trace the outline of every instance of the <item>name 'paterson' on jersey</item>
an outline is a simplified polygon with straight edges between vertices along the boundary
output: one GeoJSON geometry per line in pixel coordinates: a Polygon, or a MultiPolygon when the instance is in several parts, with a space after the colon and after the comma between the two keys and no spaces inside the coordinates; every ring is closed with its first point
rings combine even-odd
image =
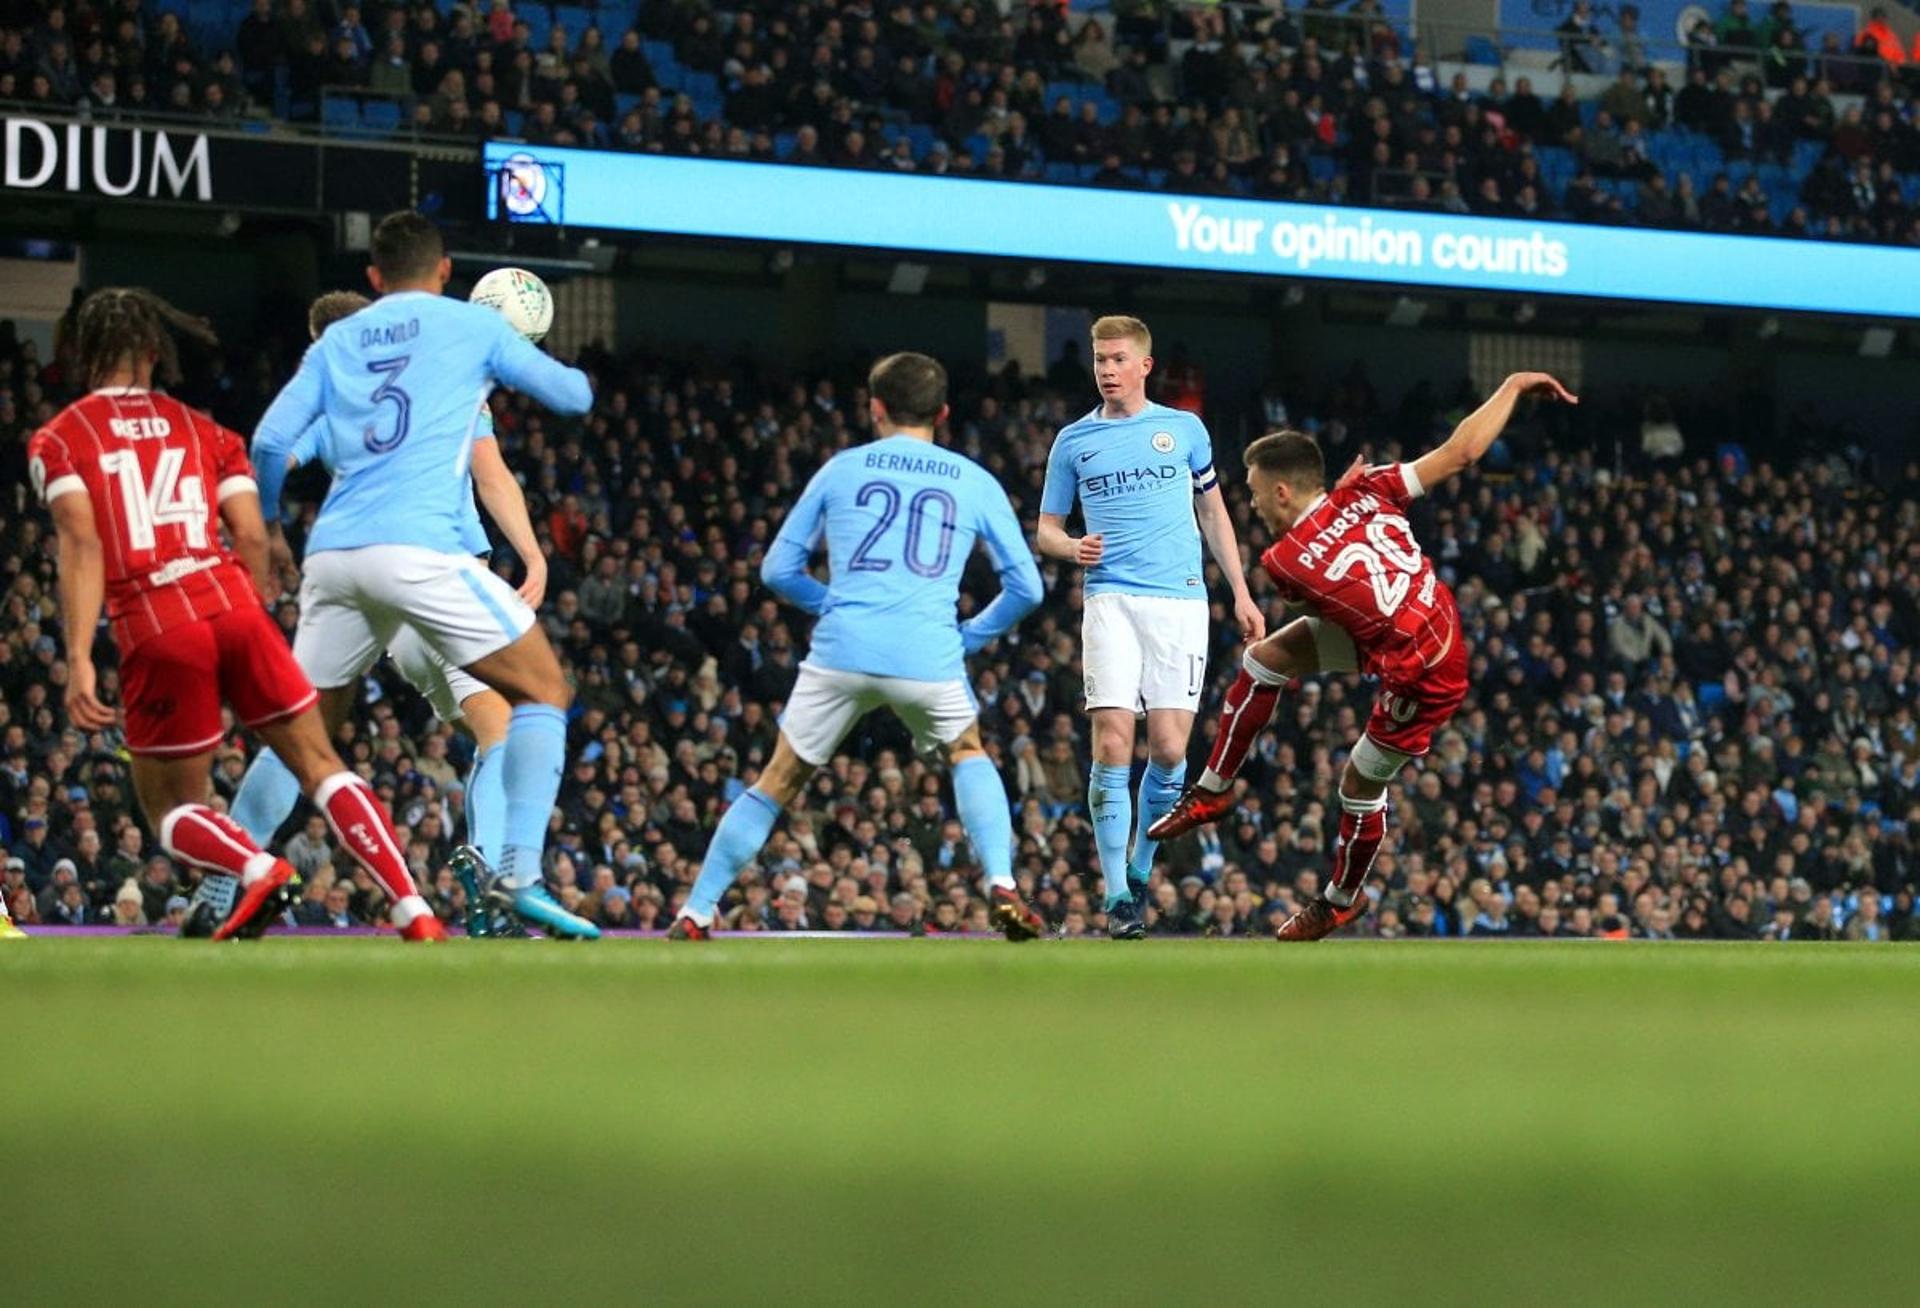
{"type": "Polygon", "coordinates": [[[910,455],[874,450],[868,450],[863,459],[863,465],[871,469],[941,477],[957,481],[963,476],[961,467],[956,464],[936,458],[910,455]]]}

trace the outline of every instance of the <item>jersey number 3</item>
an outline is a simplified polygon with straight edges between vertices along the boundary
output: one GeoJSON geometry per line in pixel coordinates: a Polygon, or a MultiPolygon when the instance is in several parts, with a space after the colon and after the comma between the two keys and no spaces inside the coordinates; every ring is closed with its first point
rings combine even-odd
{"type": "Polygon", "coordinates": [[[116,481],[125,516],[128,544],[135,550],[152,550],[156,544],[156,527],[175,524],[183,528],[189,546],[198,550],[208,547],[207,506],[201,477],[181,475],[186,451],[168,447],[159,452],[152,486],[145,484],[138,455],[129,449],[101,455],[100,469],[116,481]]]}
{"type": "Polygon", "coordinates": [[[382,376],[382,382],[369,397],[374,405],[391,404],[395,410],[394,425],[390,434],[382,436],[378,430],[377,421],[368,423],[363,430],[363,444],[372,453],[385,453],[397,448],[407,438],[410,421],[410,396],[396,384],[410,362],[410,356],[398,356],[393,358],[368,361],[365,366],[369,372],[382,376]]]}
{"type": "Polygon", "coordinates": [[[1358,566],[1366,571],[1381,616],[1392,616],[1406,600],[1414,576],[1421,568],[1422,554],[1406,519],[1399,515],[1379,514],[1367,523],[1366,534],[1370,543],[1352,542],[1343,548],[1328,567],[1326,575],[1329,581],[1342,581],[1358,566]],[[1388,527],[1397,528],[1405,544],[1394,539],[1388,527]]]}

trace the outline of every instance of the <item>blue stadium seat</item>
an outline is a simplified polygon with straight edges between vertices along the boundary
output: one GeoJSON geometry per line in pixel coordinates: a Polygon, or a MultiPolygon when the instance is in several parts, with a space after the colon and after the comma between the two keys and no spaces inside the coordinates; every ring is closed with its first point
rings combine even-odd
{"type": "Polygon", "coordinates": [[[915,159],[924,159],[931,151],[938,137],[934,129],[924,124],[910,124],[906,131],[915,159]]]}
{"type": "Polygon", "coordinates": [[[774,145],[776,158],[784,160],[790,156],[795,146],[797,138],[796,134],[792,132],[782,132],[775,136],[774,145]]]}
{"type": "Polygon", "coordinates": [[[515,109],[504,110],[504,117],[509,134],[516,137],[522,136],[525,116],[523,111],[515,109]]]}
{"type": "Polygon", "coordinates": [[[1492,66],[1498,67],[1502,61],[1502,54],[1496,43],[1488,37],[1480,35],[1470,35],[1466,38],[1465,53],[1466,61],[1470,64],[1492,66]]]}
{"type": "Polygon", "coordinates": [[[1329,156],[1318,154],[1310,154],[1307,161],[1310,179],[1317,182],[1329,182],[1340,172],[1339,161],[1329,156]]]}
{"type": "Polygon", "coordinates": [[[361,106],[361,121],[365,128],[372,132],[383,134],[392,133],[400,127],[403,117],[401,107],[397,101],[375,97],[366,99],[361,106]]]}
{"type": "Polygon", "coordinates": [[[360,115],[358,101],[352,97],[328,95],[322,99],[322,126],[331,131],[346,131],[360,127],[360,115]]]}
{"type": "Polygon", "coordinates": [[[529,29],[529,47],[536,52],[545,50],[549,32],[553,24],[551,12],[545,4],[524,4],[514,10],[516,19],[525,22],[529,29]]]}
{"type": "MultiPolygon", "coordinates": [[[[583,6],[561,5],[554,8],[554,22],[568,32],[570,48],[578,43],[586,28],[596,24],[596,15],[583,6]]],[[[608,34],[603,30],[603,38],[608,34]]]]}

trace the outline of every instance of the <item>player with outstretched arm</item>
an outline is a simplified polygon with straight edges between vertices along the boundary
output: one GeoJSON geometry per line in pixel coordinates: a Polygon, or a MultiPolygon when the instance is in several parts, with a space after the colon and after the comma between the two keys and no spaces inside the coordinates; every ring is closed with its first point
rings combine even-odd
{"type": "Polygon", "coordinates": [[[1230,585],[1235,623],[1247,642],[1264,636],[1264,618],[1248,592],[1235,533],[1215,473],[1210,434],[1198,416],[1148,401],[1145,389],[1153,364],[1150,332],[1138,318],[1104,316],[1092,325],[1092,343],[1100,406],[1059,432],[1049,456],[1035,543],[1041,554],[1086,568],[1082,641],[1086,705],[1092,720],[1093,756],[1088,802],[1105,892],[1109,936],[1137,940],[1146,934],[1142,913],[1157,845],[1148,828],[1172,808],[1185,781],[1187,748],[1206,675],[1209,609],[1200,553],[1202,539],[1230,585]],[[1137,824],[1130,784],[1137,716],[1146,718],[1148,763],[1140,788],[1137,824]],[[1077,500],[1087,534],[1069,537],[1065,523],[1077,500]]]}
{"type": "Polygon", "coordinates": [[[335,475],[307,544],[295,656],[328,700],[352,701],[362,677],[402,629],[410,626],[445,660],[497,691],[513,706],[500,760],[506,797],[499,879],[523,920],[558,935],[593,939],[599,929],[561,906],[546,888],[542,863],[547,829],[563,771],[570,687],[530,604],[466,550],[461,526],[471,506],[470,476],[480,400],[497,384],[521,390],[561,415],[585,414],[593,396],[586,374],[548,357],[516,332],[497,311],[444,296],[451,269],[439,231],[421,214],[404,210],[382,219],[372,234],[369,279],[379,299],[323,332],[260,422],[253,448],[254,467],[277,565],[291,572],[292,556],[277,522],[288,453],[317,418],[326,418],[322,457],[335,475]]]}
{"type": "Polygon", "coordinates": [[[1282,690],[1293,680],[1320,672],[1361,672],[1381,679],[1372,713],[1344,768],[1338,790],[1342,816],[1324,892],[1280,926],[1280,940],[1314,941],[1365,916],[1369,901],[1362,889],[1386,830],[1387,786],[1411,760],[1427,754],[1434,734],[1456,712],[1467,692],[1468,648],[1453,596],[1414,537],[1404,512],[1413,500],[1479,461],[1504,429],[1521,397],[1533,391],[1573,405],[1577,398],[1544,372],[1512,374],[1442,445],[1412,462],[1366,468],[1357,465],[1328,490],[1323,452],[1309,435],[1279,431],[1253,441],[1244,454],[1255,509],[1277,539],[1261,560],[1285,600],[1315,610],[1247,649],[1242,670],[1226,694],[1218,736],[1203,774],[1152,832],[1166,840],[1225,815],[1233,807],[1233,780],[1257,737],[1271,721],[1282,690]]]}
{"type": "Polygon", "coordinates": [[[983,746],[963,659],[1014,627],[1042,598],[1040,576],[1005,491],[983,467],[934,443],[935,430],[948,415],[946,370],[928,356],[901,352],[878,361],[869,374],[869,413],[876,439],[833,456],[812,478],[766,553],[761,578],[781,599],[820,618],[783,716],[774,753],[756,782],[727,809],[713,837],[690,897],[669,932],[674,940],[706,939],[722,897],[769,837],[776,820],[862,716],[876,707],[889,706],[910,729],[920,750],[944,749],[951,764],[956,808],[987,877],[992,919],[1009,940],[1038,936],[1045,924],[1019,897],[1012,872],[1014,837],[1007,791],[983,746]],[[1002,589],[992,602],[963,624],[956,619],[959,587],[975,541],[989,549],[1002,589]],[[809,560],[824,540],[831,580],[824,585],[808,573],[809,560]]]}
{"type": "MultiPolygon", "coordinates": [[[[438,654],[412,627],[403,625],[386,651],[400,674],[426,698],[440,721],[463,726],[476,740],[476,755],[466,783],[467,839],[488,862],[499,860],[505,802],[498,747],[506,738],[511,709],[502,696],[438,654]]],[[[536,609],[544,596],[548,568],[534,533],[523,493],[500,454],[485,398],[477,406],[471,472],[475,490],[528,570],[518,594],[536,609]]],[[[270,749],[262,749],[250,764],[232,801],[232,817],[264,847],[291,813],[298,798],[297,780],[270,749]]],[[[371,300],[355,292],[337,290],[318,297],[309,308],[309,333],[315,341],[333,324],[367,307],[371,300]]],[[[289,469],[321,457],[327,450],[327,421],[322,417],[303,434],[289,455],[289,469]]],[[[492,548],[470,495],[461,516],[462,547],[483,559],[492,548]]],[[[352,705],[342,697],[333,697],[323,706],[343,715],[352,705]]],[[[344,719],[327,721],[329,732],[336,732],[344,719]]]]}

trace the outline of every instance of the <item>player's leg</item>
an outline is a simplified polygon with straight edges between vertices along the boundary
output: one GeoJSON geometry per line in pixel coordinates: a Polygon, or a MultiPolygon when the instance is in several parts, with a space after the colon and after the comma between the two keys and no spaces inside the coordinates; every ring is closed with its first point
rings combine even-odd
{"type": "MultiPolygon", "coordinates": [[[[231,816],[259,846],[266,847],[293,811],[302,793],[299,780],[271,747],[263,746],[251,761],[229,807],[231,816]]],[[[357,683],[319,691],[319,706],[327,736],[332,740],[349,715],[358,689],[357,683]]]]}
{"type": "Polygon", "coordinates": [[[426,900],[419,894],[389,820],[368,783],[346,768],[328,738],[320,712],[310,709],[288,718],[258,724],[254,729],[270,744],[323,816],[338,843],[377,881],[391,901],[390,919],[408,940],[444,939],[445,933],[426,900]]]}
{"type": "Polygon", "coordinates": [[[1149,889],[1158,843],[1150,829],[1175,806],[1185,783],[1192,727],[1205,682],[1209,636],[1207,604],[1197,601],[1155,599],[1134,601],[1141,620],[1138,630],[1145,653],[1142,698],[1146,711],[1148,761],[1140,786],[1133,844],[1127,871],[1130,895],[1143,909],[1150,901],[1149,889]]]}
{"type": "Polygon", "coordinates": [[[1129,893],[1142,908],[1149,902],[1149,885],[1160,840],[1151,835],[1152,826],[1171,811],[1182,793],[1187,774],[1186,755],[1195,714],[1182,709],[1150,708],[1147,715],[1148,762],[1139,789],[1134,839],[1127,866],[1129,893]]]}
{"type": "MultiPolygon", "coordinates": [[[[359,679],[391,635],[391,627],[378,615],[334,626],[328,662],[308,653],[334,688],[324,697],[312,691],[299,663],[280,640],[264,610],[250,609],[225,615],[214,624],[220,646],[220,680],[243,724],[262,738],[298,782],[344,849],[370,873],[392,901],[391,919],[408,939],[444,939],[444,932],[413,881],[388,818],[366,781],[347,769],[330,742],[319,701],[326,701],[330,711],[343,717],[359,679]]],[[[337,558],[322,564],[321,578],[341,571],[337,558]]],[[[315,578],[311,558],[307,582],[315,578]]]]}
{"type": "Polygon", "coordinates": [[[803,662],[783,716],[774,753],[753,786],[729,807],[715,830],[693,888],[668,934],[674,940],[706,939],[720,903],[743,867],[763,849],[783,808],[799,796],[817,768],[829,760],[852,725],[877,702],[871,677],[828,670],[803,662]]]}
{"type": "Polygon", "coordinates": [[[547,888],[542,862],[548,825],[558,795],[566,752],[566,707],[572,697],[557,657],[529,606],[510,586],[469,556],[442,554],[414,547],[378,546],[380,569],[364,586],[449,663],[464,669],[503,697],[510,707],[506,738],[499,747],[502,784],[506,795],[498,870],[500,886],[520,918],[554,935],[597,940],[599,928],[564,909],[547,888]]]}
{"type": "Polygon", "coordinates": [[[1122,595],[1102,594],[1088,598],[1083,618],[1083,657],[1086,699],[1091,720],[1092,752],[1088,798],[1097,856],[1104,884],[1110,934],[1140,939],[1145,927],[1135,928],[1138,916],[1126,883],[1127,844],[1133,828],[1132,798],[1129,785],[1136,713],[1140,707],[1144,652],[1122,595]],[[1121,926],[1116,934],[1113,921],[1118,907],[1121,926]]]}
{"type": "Polygon", "coordinates": [[[1448,721],[1465,698],[1467,658],[1464,642],[1456,642],[1440,666],[1428,669],[1420,686],[1382,684],[1365,731],[1350,754],[1339,789],[1342,814],[1325,888],[1320,896],[1289,918],[1276,933],[1281,941],[1313,941],[1362,918],[1371,906],[1363,887],[1386,833],[1389,786],[1411,760],[1428,753],[1434,733],[1448,721]]]}
{"type": "Polygon", "coordinates": [[[1150,828],[1150,835],[1159,840],[1171,839],[1223,816],[1233,805],[1233,781],[1256,741],[1273,719],[1282,691],[1291,681],[1321,671],[1351,670],[1356,664],[1349,638],[1334,624],[1306,616],[1289,623],[1244,651],[1241,669],[1224,697],[1217,733],[1206,766],[1198,780],[1187,789],[1170,811],[1150,828]]]}
{"type": "Polygon", "coordinates": [[[956,810],[985,875],[992,921],[1010,941],[1024,941],[1043,933],[1046,924],[1019,896],[1013,873],[1014,834],[1009,799],[998,770],[985,752],[979,729],[977,703],[964,679],[935,683],[889,678],[882,682],[887,701],[914,736],[916,748],[923,753],[943,747],[951,765],[956,810]]]}
{"type": "Polygon", "coordinates": [[[261,850],[245,831],[229,817],[209,808],[211,750],[175,756],[133,754],[131,772],[136,794],[166,853],[184,864],[237,878],[242,888],[232,910],[212,936],[218,941],[260,929],[279,891],[294,878],[292,866],[261,850]]]}
{"type": "MultiPolygon", "coordinates": [[[[232,681],[222,659],[224,640],[247,628],[250,619],[273,631],[264,609],[253,608],[182,626],[134,647],[122,661],[122,678],[132,778],[137,799],[165,851],[183,863],[235,877],[242,887],[232,910],[214,933],[217,940],[264,925],[265,910],[293,875],[291,867],[265,854],[237,823],[209,808],[211,753],[224,735],[221,692],[232,681]]],[[[287,702],[310,706],[312,691],[295,671],[287,702]]],[[[291,667],[284,643],[275,629],[273,646],[291,667]]]]}
{"type": "Polygon", "coordinates": [[[1342,815],[1332,857],[1332,866],[1322,894],[1288,918],[1275,933],[1281,941],[1315,941],[1362,918],[1370,905],[1362,888],[1386,833],[1387,785],[1408,760],[1408,755],[1380,747],[1363,734],[1343,770],[1339,790],[1342,815]]]}
{"type": "Polygon", "coordinates": [[[498,863],[502,855],[505,796],[499,747],[504,741],[509,728],[511,708],[503,697],[471,674],[445,660],[412,626],[402,626],[388,647],[388,655],[401,675],[427,700],[438,720],[463,727],[476,741],[475,758],[466,781],[467,841],[489,866],[498,863]]]}

